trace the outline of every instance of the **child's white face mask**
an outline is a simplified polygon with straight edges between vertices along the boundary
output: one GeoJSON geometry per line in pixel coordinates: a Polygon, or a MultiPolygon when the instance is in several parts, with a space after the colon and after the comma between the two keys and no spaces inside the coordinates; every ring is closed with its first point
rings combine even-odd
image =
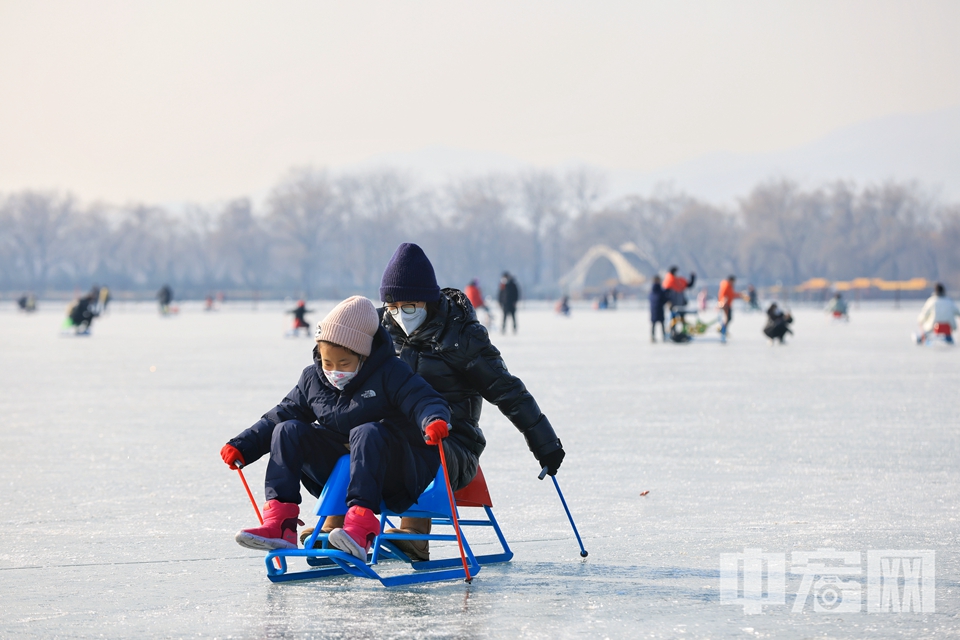
{"type": "Polygon", "coordinates": [[[331,384],[340,390],[343,390],[348,383],[358,374],[362,361],[358,366],[356,371],[350,372],[334,371],[323,370],[324,375],[331,384]]]}
{"type": "Polygon", "coordinates": [[[398,321],[401,327],[408,336],[419,328],[423,324],[427,317],[427,309],[424,307],[415,309],[413,313],[402,312],[394,316],[394,319],[398,321]]]}

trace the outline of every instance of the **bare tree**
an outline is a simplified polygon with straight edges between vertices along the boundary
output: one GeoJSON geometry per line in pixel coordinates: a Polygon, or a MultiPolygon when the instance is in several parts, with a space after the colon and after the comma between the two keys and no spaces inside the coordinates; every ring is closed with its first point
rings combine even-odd
{"type": "Polygon", "coordinates": [[[75,203],[73,197],[52,192],[25,191],[8,197],[3,203],[1,212],[8,241],[4,244],[8,246],[14,268],[23,274],[26,284],[30,289],[41,293],[46,289],[50,275],[54,268],[65,259],[64,251],[69,242],[68,233],[75,211],[75,203]]]}
{"type": "Polygon", "coordinates": [[[225,277],[256,292],[264,288],[271,270],[271,255],[269,237],[266,227],[253,213],[251,202],[248,198],[239,198],[229,202],[220,213],[217,224],[211,239],[214,254],[218,256],[224,269],[225,277]]]}
{"type": "Polygon", "coordinates": [[[327,173],[309,168],[301,168],[291,172],[283,182],[275,187],[270,196],[268,220],[274,238],[282,244],[277,253],[277,261],[293,270],[301,295],[308,297],[317,292],[321,283],[334,284],[343,273],[337,265],[344,239],[341,215],[342,209],[341,202],[327,173]]]}
{"type": "Polygon", "coordinates": [[[569,217],[564,207],[565,202],[563,186],[553,173],[538,171],[529,171],[520,177],[521,210],[532,231],[533,283],[535,290],[546,286],[549,277],[551,285],[560,276],[556,272],[562,227],[569,217]]]}
{"type": "Polygon", "coordinates": [[[342,178],[338,182],[344,210],[345,257],[353,267],[344,277],[362,290],[374,290],[378,288],[383,270],[398,244],[417,233],[420,224],[419,215],[420,199],[408,177],[395,170],[381,170],[342,178]]]}
{"type": "Polygon", "coordinates": [[[740,204],[740,212],[746,228],[743,249],[746,253],[761,256],[762,272],[749,274],[755,280],[768,282],[780,279],[786,282],[800,282],[804,273],[804,261],[808,252],[815,251],[815,241],[821,236],[824,213],[822,192],[803,193],[795,183],[783,180],[758,185],[740,204]]]}

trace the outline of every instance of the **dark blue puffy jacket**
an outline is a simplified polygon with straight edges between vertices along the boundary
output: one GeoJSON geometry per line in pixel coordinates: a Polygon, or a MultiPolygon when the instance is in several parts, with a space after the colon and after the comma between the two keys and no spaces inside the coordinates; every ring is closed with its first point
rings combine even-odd
{"type": "Polygon", "coordinates": [[[651,288],[649,295],[651,322],[662,322],[665,320],[664,307],[667,301],[667,297],[660,283],[654,283],[651,288]]]}
{"type": "Polygon", "coordinates": [[[323,373],[316,348],[314,352],[314,364],[304,370],[296,387],[275,407],[269,411],[254,425],[228,442],[240,450],[247,465],[269,453],[273,431],[277,424],[289,420],[298,420],[328,431],[346,444],[351,428],[370,422],[382,422],[395,428],[416,447],[427,447],[422,429],[435,419],[451,422],[448,403],[403,361],[396,357],[392,340],[384,328],[380,327],[374,337],[371,355],[365,359],[356,377],[341,391],[329,383],[323,373]]]}

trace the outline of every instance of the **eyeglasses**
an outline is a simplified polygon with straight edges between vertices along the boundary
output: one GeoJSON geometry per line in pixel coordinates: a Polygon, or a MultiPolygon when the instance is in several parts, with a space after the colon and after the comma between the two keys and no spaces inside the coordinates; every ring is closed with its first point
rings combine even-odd
{"type": "Polygon", "coordinates": [[[417,309],[417,305],[413,303],[409,303],[398,306],[388,304],[383,308],[393,316],[399,315],[400,311],[407,315],[411,315],[415,313],[417,309]]]}

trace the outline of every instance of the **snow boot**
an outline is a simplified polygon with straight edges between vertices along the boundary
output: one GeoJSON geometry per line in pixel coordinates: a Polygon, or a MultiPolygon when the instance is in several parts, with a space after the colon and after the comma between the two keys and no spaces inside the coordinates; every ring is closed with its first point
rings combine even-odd
{"type": "MultiPolygon", "coordinates": [[[[413,562],[429,561],[429,540],[395,540],[390,541],[413,562]]],[[[393,528],[384,531],[387,533],[429,534],[432,529],[432,518],[415,518],[403,517],[399,529],[393,528]]]]}
{"type": "Polygon", "coordinates": [[[235,539],[242,546],[258,550],[297,549],[297,526],[304,523],[298,519],[300,508],[298,504],[280,502],[276,500],[270,500],[263,507],[263,526],[242,530],[236,534],[235,539]]]}
{"type": "MultiPolygon", "coordinates": [[[[327,516],[319,532],[328,534],[337,528],[342,528],[344,524],[344,516],[332,516],[327,516]]],[[[300,535],[300,539],[301,545],[305,545],[307,540],[314,530],[314,527],[308,527],[303,530],[300,535]]]]}
{"type": "Polygon", "coordinates": [[[358,506],[351,506],[346,514],[343,527],[335,529],[329,534],[328,539],[330,546],[350,554],[361,561],[365,562],[367,558],[367,553],[372,545],[374,539],[380,531],[380,521],[370,509],[358,506]]]}

